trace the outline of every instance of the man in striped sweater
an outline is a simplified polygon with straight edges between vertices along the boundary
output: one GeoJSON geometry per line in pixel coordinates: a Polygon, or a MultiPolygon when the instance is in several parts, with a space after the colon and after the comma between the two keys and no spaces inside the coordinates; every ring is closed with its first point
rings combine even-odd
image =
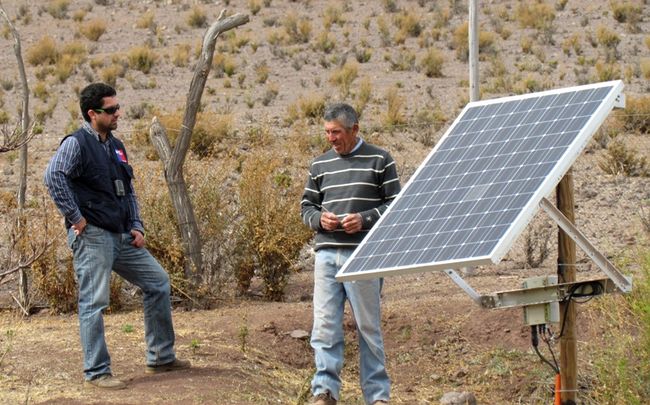
{"type": "Polygon", "coordinates": [[[316,254],[314,276],[314,320],[311,341],[315,354],[316,371],[312,381],[313,403],[320,405],[335,405],[338,399],[341,386],[340,372],[343,366],[344,348],[343,318],[345,300],[349,300],[358,329],[360,353],[360,380],[365,402],[374,405],[388,404],[391,383],[387,375],[381,327],[380,302],[381,279],[338,283],[334,276],[401,190],[394,160],[389,153],[365,142],[359,136],[358,114],[350,105],[340,103],[328,106],[324,112],[325,134],[332,148],[312,162],[301,203],[302,221],[316,232],[315,243],[316,254]]]}

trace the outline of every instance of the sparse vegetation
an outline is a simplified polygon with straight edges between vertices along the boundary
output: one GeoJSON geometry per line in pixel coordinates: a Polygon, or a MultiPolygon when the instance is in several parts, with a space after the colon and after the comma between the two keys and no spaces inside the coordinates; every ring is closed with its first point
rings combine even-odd
{"type": "Polygon", "coordinates": [[[130,68],[138,70],[146,74],[150,72],[154,65],[158,57],[152,50],[145,46],[137,46],[132,48],[128,51],[127,56],[128,63],[130,68]]]}
{"type": "Polygon", "coordinates": [[[388,127],[392,127],[406,123],[406,119],[403,114],[403,111],[405,100],[399,93],[399,89],[396,87],[392,87],[387,90],[384,98],[385,98],[387,109],[383,116],[383,122],[388,127]]]}
{"type": "Polygon", "coordinates": [[[56,43],[52,37],[48,36],[44,36],[31,47],[27,50],[27,54],[26,56],[27,62],[34,66],[46,64],[53,64],[57,61],[59,54],[56,43]]]}
{"type": "Polygon", "coordinates": [[[616,139],[609,143],[606,150],[607,154],[599,163],[599,167],[605,172],[612,175],[641,176],[646,177],[650,176],[650,169],[648,165],[646,156],[639,156],[638,152],[631,149],[618,139],[616,139]]]}
{"type": "Polygon", "coordinates": [[[195,28],[203,28],[207,26],[207,16],[205,11],[202,7],[198,5],[194,5],[191,11],[187,17],[187,23],[190,27],[195,28]]]}
{"type": "Polygon", "coordinates": [[[443,77],[442,69],[444,62],[444,58],[440,52],[436,48],[431,48],[423,57],[420,62],[420,66],[422,70],[427,77],[443,77]]]}
{"type": "Polygon", "coordinates": [[[98,41],[103,34],[105,33],[107,26],[105,21],[101,19],[94,19],[82,24],[79,29],[80,32],[83,36],[92,41],[98,41]]]}
{"type": "Polygon", "coordinates": [[[349,93],[351,86],[353,82],[358,76],[358,64],[355,62],[348,62],[340,68],[332,73],[330,77],[330,82],[339,87],[342,98],[345,99],[349,93]]]}

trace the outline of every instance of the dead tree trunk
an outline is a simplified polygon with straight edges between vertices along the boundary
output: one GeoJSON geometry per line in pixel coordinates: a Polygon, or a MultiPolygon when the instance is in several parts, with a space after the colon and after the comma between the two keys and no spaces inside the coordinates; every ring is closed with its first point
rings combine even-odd
{"type": "MultiPolygon", "coordinates": [[[[22,56],[20,37],[15,27],[8,16],[1,3],[0,5],[0,13],[8,25],[14,38],[14,50],[18,65],[21,82],[22,93],[21,120],[21,137],[25,139],[29,138],[29,127],[30,123],[29,112],[29,91],[24,64],[22,56]]],[[[18,204],[19,212],[19,230],[22,236],[25,232],[25,225],[24,210],[26,197],[27,179],[28,143],[24,142],[20,148],[19,163],[20,167],[19,174],[18,204]]],[[[19,271],[18,282],[19,300],[23,307],[28,309],[29,305],[29,293],[26,269],[22,266],[19,271]]],[[[24,248],[20,245],[19,249],[24,248]]]]}
{"type": "Polygon", "coordinates": [[[150,138],[163,164],[165,177],[174,207],[182,238],[185,252],[192,263],[184,269],[186,279],[196,282],[203,271],[202,256],[202,244],[196,219],[183,175],[183,166],[190,144],[192,134],[206,81],[211,68],[217,36],[221,33],[237,27],[248,22],[250,17],[239,13],[226,18],[224,9],[218,19],[207,31],[203,39],[202,51],[194,72],[187,98],[183,122],[175,146],[171,147],[165,128],[155,116],[150,127],[150,138]]]}

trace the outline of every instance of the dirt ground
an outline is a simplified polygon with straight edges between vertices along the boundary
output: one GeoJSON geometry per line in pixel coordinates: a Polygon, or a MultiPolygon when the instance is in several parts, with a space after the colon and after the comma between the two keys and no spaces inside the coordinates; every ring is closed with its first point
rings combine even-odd
{"type": "MultiPolygon", "coordinates": [[[[140,0],[70,1],[67,19],[54,19],[44,7],[53,2],[1,1],[13,17],[22,5],[27,5],[31,22],[17,22],[25,52],[47,32],[60,46],[78,40],[87,46],[89,57],[63,84],[49,74],[44,81],[49,96],[31,99],[33,109],[44,109],[55,99],[56,105],[43,130],[30,144],[29,184],[40,184],[42,171],[69,123],[79,120],[75,108],[77,90],[89,81],[99,79],[101,68],[91,68],[91,60],[103,60],[104,67],[123,62],[130,47],[146,43],[160,56],[150,75],[131,69],[116,82],[125,113],[118,132],[136,158],[136,175],[145,180],[159,162],[146,162],[143,153],[130,148],[137,120],[132,111],[146,102],[167,113],[182,107],[192,74],[191,66],[177,67],[171,61],[175,45],[188,44],[195,49],[205,28],[188,28],[186,18],[194,4],[203,6],[211,23],[223,8],[251,15],[251,22],[236,31],[250,41],[231,55],[237,65],[234,76],[210,76],[202,102],[206,111],[233,116],[235,132],[233,143],[254,125],[267,125],[278,140],[295,131],[284,123],[288,107],[302,97],[324,96],[328,100],[341,98],[339,90],[329,76],[362,47],[372,51],[370,62],[358,64],[359,76],[353,87],[366,77],[372,83],[372,95],[362,118],[362,129],[392,152],[405,181],[431,149],[420,141],[427,130],[385,128],[381,118],[386,110],[385,90],[394,86],[404,98],[404,116],[414,123],[418,114],[439,108],[450,121],[467,101],[467,63],[458,60],[452,42],[454,29],[466,20],[466,10],[457,10],[442,27],[434,26],[441,16],[464,1],[434,2],[409,0],[348,2],[272,0],[253,17],[251,9],[255,1],[140,0]],[[384,9],[389,3],[422,16],[423,38],[409,38],[402,44],[383,45],[379,31],[379,17],[389,24],[392,38],[397,34],[393,16],[384,9]],[[283,32],[283,21],[292,13],[312,21],[312,40],[309,44],[271,45],[274,32],[283,32]],[[416,66],[402,70],[392,66],[411,51],[419,60],[429,46],[439,49],[445,58],[443,77],[427,78],[416,66]],[[325,29],[323,21],[329,6],[341,8],[343,20],[328,29],[336,40],[334,53],[324,55],[315,48],[315,38],[325,29]],[[80,37],[73,13],[86,9],[85,21],[98,17],[108,22],[107,32],[95,43],[80,37]],[[155,13],[156,32],[136,27],[137,20],[148,11],[155,13]],[[270,72],[267,84],[256,83],[256,69],[264,62],[270,72]],[[266,106],[262,96],[271,83],[277,88],[277,96],[266,106]],[[429,45],[419,43],[427,36],[429,45]]],[[[259,279],[249,297],[219,300],[213,309],[188,311],[177,307],[174,312],[177,354],[192,361],[192,369],[153,376],[145,375],[141,305],[104,317],[114,374],[128,383],[128,390],[109,392],[83,388],[76,314],[54,315],[46,309],[24,319],[12,303],[9,284],[3,284],[0,298],[0,404],[303,404],[308,397],[313,361],[308,339],[291,337],[291,332],[311,331],[312,275],[307,258],[290,280],[285,301],[273,304],[259,299],[259,279]]],[[[391,404],[437,404],[444,392],[472,391],[480,404],[549,404],[554,374],[533,353],[521,310],[482,310],[442,273],[427,273],[386,278],[383,307],[383,325],[389,373],[393,382],[391,404]]],[[[505,78],[519,83],[529,77],[555,88],[597,81],[594,65],[604,52],[594,41],[597,26],[607,26],[620,36],[616,59],[627,96],[647,95],[649,83],[639,72],[642,61],[650,56],[647,34],[650,30],[650,9],[644,1],[637,31],[613,20],[610,1],[569,1],[563,10],[556,9],[554,42],[538,44],[535,30],[521,27],[513,16],[518,1],[481,1],[481,25],[497,35],[495,56],[505,64],[505,78]],[[561,43],[577,33],[583,56],[563,52],[561,43]],[[522,52],[523,43],[533,37],[531,52],[522,52]]],[[[607,152],[592,143],[573,165],[577,226],[616,264],[627,264],[638,249],[647,248],[650,190],[648,178],[607,175],[598,167],[607,152]]],[[[486,294],[518,287],[525,277],[555,274],[555,233],[550,234],[550,255],[536,270],[525,267],[522,235],[501,263],[480,268],[465,278],[476,290],[486,294]]],[[[0,39],[0,108],[13,115],[20,96],[11,37],[7,35],[0,39]]],[[[349,313],[346,319],[346,358],[341,404],[363,404],[359,386],[355,329],[349,313]]],[[[590,369],[590,348],[603,346],[597,327],[587,327],[594,302],[579,307],[578,346],[581,371],[590,369]]],[[[11,151],[0,158],[0,191],[11,194],[17,189],[17,154],[11,151]]],[[[650,139],[647,134],[623,133],[619,138],[642,157],[650,157],[650,139]]],[[[580,280],[603,274],[581,251],[577,254],[580,280]]],[[[486,60],[481,63],[482,89],[492,86],[495,64],[486,60]]],[[[30,87],[34,87],[43,68],[27,65],[30,87]]],[[[533,226],[549,225],[549,219],[541,213],[533,222],[533,226]]],[[[589,385],[581,374],[581,395],[588,396],[589,385]]],[[[318,126],[305,127],[307,134],[321,133],[318,126]]],[[[508,95],[484,93],[483,98],[508,95]]]]}

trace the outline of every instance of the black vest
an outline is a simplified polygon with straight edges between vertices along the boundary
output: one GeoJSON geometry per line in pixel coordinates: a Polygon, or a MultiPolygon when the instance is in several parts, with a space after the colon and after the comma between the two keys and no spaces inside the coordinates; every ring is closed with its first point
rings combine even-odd
{"type": "MultiPolygon", "coordinates": [[[[80,211],[88,223],[115,233],[124,233],[129,231],[130,224],[128,202],[124,195],[132,194],[131,183],[133,176],[133,169],[127,162],[126,150],[122,142],[112,136],[108,138],[110,153],[110,157],[104,147],[95,137],[84,129],[80,129],[69,135],[77,139],[80,149],[82,170],[80,176],[75,178],[70,178],[70,184],[80,211]],[[119,194],[116,188],[116,180],[121,180],[125,192],[119,194]]],[[[70,228],[71,224],[66,221],[66,226],[70,228]]]]}

